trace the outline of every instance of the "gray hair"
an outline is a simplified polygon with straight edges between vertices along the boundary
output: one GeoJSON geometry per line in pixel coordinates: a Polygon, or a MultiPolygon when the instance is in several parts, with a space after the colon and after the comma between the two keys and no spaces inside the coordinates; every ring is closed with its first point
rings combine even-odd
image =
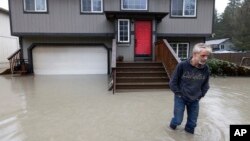
{"type": "Polygon", "coordinates": [[[212,51],[212,49],[210,45],[206,45],[205,43],[199,43],[195,44],[195,45],[193,49],[193,53],[197,53],[201,52],[202,49],[206,49],[206,52],[207,50],[210,54],[212,51]]]}

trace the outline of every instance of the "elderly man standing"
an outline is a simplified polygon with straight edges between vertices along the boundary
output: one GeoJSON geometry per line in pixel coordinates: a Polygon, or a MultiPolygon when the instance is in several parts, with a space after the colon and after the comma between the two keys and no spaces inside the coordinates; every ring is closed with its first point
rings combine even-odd
{"type": "Polygon", "coordinates": [[[209,69],[206,63],[208,57],[212,51],[211,47],[206,45],[203,43],[199,43],[194,46],[192,56],[191,58],[178,64],[171,78],[170,83],[170,88],[174,93],[174,115],[170,123],[170,128],[174,130],[176,129],[176,127],[182,123],[184,114],[185,108],[187,109],[187,121],[185,127],[185,131],[189,133],[194,134],[195,128],[197,124],[197,120],[199,111],[199,100],[204,97],[207,92],[209,88],[209,69]]]}

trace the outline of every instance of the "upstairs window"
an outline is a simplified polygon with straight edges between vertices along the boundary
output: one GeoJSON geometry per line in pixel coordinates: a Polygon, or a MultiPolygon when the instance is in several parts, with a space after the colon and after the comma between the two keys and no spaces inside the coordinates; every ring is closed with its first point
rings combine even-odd
{"type": "Polygon", "coordinates": [[[118,19],[118,42],[121,43],[129,43],[130,41],[130,31],[129,33],[130,29],[130,23],[129,19],[118,19]]]}
{"type": "Polygon", "coordinates": [[[47,0],[24,0],[24,11],[29,12],[47,12],[47,0]]]}
{"type": "Polygon", "coordinates": [[[196,10],[197,0],[171,0],[171,16],[174,17],[195,17],[196,15],[196,10]]]}
{"type": "Polygon", "coordinates": [[[81,0],[81,12],[84,13],[102,13],[103,11],[103,0],[81,0]]]}
{"type": "Polygon", "coordinates": [[[121,7],[122,10],[147,10],[147,6],[148,0],[120,0],[122,1],[121,4],[122,4],[121,7]]]}
{"type": "Polygon", "coordinates": [[[189,44],[190,43],[170,43],[171,46],[177,55],[181,60],[184,60],[188,58],[189,44]]]}

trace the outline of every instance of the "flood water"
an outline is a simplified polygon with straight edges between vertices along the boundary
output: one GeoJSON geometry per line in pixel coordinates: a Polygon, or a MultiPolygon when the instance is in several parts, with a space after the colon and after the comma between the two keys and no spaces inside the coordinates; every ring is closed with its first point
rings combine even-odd
{"type": "Polygon", "coordinates": [[[208,92],[205,98],[200,101],[200,110],[197,128],[194,135],[189,134],[184,131],[185,121],[174,131],[167,127],[172,117],[173,103],[173,93],[169,90],[164,90],[133,92],[121,92],[114,95],[108,89],[108,79],[106,75],[89,75],[57,76],[30,76],[14,77],[8,76],[0,76],[0,141],[183,141],[229,141],[229,125],[234,124],[250,124],[250,78],[237,77],[211,78],[210,82],[211,88],[208,92]]]}

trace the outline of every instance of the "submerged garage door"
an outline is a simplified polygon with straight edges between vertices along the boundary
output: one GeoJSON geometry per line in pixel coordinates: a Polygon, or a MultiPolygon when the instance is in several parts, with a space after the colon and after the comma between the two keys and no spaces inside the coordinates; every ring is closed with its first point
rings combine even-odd
{"type": "Polygon", "coordinates": [[[107,74],[107,51],[104,47],[100,46],[96,47],[76,46],[36,46],[32,51],[33,62],[33,66],[34,74],[46,74],[50,75],[59,74],[107,74]]]}

